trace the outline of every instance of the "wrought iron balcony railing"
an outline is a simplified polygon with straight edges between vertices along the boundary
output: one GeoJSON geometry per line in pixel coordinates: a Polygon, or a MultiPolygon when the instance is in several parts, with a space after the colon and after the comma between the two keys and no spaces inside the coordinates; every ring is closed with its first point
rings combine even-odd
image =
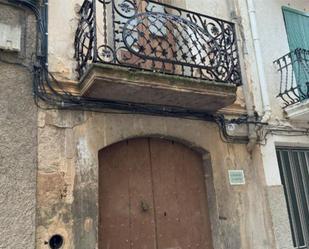
{"type": "Polygon", "coordinates": [[[234,23],[229,22],[212,17],[192,12],[155,1],[147,0],[85,0],[80,10],[80,19],[75,38],[75,57],[77,61],[77,71],[80,78],[84,75],[90,63],[105,63],[118,65],[169,74],[184,76],[240,85],[241,78],[234,23]]]}
{"type": "Polygon", "coordinates": [[[277,64],[281,79],[280,84],[280,91],[277,97],[281,98],[283,100],[285,107],[298,103],[304,100],[309,98],[309,50],[301,49],[299,48],[291,52],[274,61],[275,64],[277,64]]]}

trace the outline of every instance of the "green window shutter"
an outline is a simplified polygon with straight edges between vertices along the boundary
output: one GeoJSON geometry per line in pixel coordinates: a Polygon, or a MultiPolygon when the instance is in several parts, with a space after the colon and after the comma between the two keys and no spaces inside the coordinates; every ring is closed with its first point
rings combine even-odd
{"type": "Polygon", "coordinates": [[[308,204],[309,196],[309,149],[302,148],[298,149],[294,148],[276,148],[278,161],[282,183],[283,184],[287,203],[290,221],[294,244],[295,249],[298,248],[309,249],[309,208],[308,204]]]}
{"type": "MultiPolygon", "coordinates": [[[[309,50],[309,13],[307,13],[286,7],[282,7],[286,29],[290,50],[293,51],[298,48],[309,50]]],[[[307,82],[309,82],[308,67],[308,62],[302,62],[307,65],[302,65],[299,60],[294,53],[293,55],[292,60],[296,62],[293,66],[294,73],[297,85],[302,97],[300,99],[305,99],[309,97],[308,92],[307,82]]]]}
{"type": "Polygon", "coordinates": [[[309,50],[309,13],[307,13],[296,10],[290,9],[292,8],[283,7],[284,18],[285,22],[288,39],[290,50],[294,50],[297,48],[301,48],[309,50]]]}

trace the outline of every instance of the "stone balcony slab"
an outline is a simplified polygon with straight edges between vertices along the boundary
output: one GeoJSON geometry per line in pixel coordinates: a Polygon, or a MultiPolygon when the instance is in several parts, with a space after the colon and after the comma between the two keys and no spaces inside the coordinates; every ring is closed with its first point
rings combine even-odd
{"type": "Polygon", "coordinates": [[[226,84],[213,81],[201,80],[178,76],[163,74],[156,72],[145,71],[105,64],[101,64],[93,63],[80,81],[79,87],[81,95],[86,97],[100,99],[157,105],[179,107],[183,108],[213,112],[233,104],[236,98],[236,93],[237,87],[232,84],[226,84]]]}
{"type": "Polygon", "coordinates": [[[290,120],[299,121],[309,121],[309,99],[296,103],[285,108],[285,113],[286,111],[287,116],[290,120]]]}

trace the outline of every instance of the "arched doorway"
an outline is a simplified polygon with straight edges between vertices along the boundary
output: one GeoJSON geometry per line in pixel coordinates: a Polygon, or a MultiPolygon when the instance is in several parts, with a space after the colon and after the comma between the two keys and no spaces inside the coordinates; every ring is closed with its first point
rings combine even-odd
{"type": "Polygon", "coordinates": [[[200,154],[181,144],[168,140],[153,138],[138,138],[117,143],[99,151],[99,249],[209,249],[213,249],[207,202],[207,197],[202,159],[200,154]]]}

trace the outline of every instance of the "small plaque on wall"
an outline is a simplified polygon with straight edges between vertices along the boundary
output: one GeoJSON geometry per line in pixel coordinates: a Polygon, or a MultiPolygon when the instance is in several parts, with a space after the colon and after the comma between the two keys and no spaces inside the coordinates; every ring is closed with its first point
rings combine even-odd
{"type": "Polygon", "coordinates": [[[245,178],[244,171],[242,170],[230,170],[228,171],[229,177],[230,185],[244,185],[245,183],[245,178]]]}

